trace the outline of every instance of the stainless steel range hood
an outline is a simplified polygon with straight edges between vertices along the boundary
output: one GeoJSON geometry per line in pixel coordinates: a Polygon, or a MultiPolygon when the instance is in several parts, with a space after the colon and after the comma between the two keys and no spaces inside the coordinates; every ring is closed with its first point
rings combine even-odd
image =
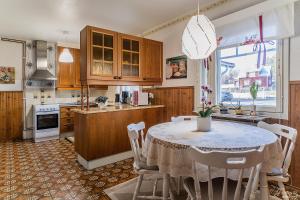
{"type": "Polygon", "coordinates": [[[48,70],[47,51],[47,42],[38,40],[39,41],[33,41],[33,45],[35,48],[35,55],[36,61],[35,71],[31,77],[29,78],[32,80],[56,80],[56,77],[48,70]]]}

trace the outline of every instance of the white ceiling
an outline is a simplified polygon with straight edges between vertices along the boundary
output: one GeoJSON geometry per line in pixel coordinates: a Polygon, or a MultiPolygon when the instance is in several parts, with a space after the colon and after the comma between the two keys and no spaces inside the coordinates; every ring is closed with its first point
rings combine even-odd
{"type": "MultiPolygon", "coordinates": [[[[12,37],[19,39],[38,39],[56,42],[73,43],[79,43],[79,32],[86,24],[109,29],[125,33],[138,34],[143,32],[150,28],[195,9],[197,5],[197,0],[0,0],[0,36],[12,37]],[[62,33],[65,30],[70,32],[66,38],[62,33]]],[[[202,5],[214,2],[216,0],[200,0],[202,5]]]]}

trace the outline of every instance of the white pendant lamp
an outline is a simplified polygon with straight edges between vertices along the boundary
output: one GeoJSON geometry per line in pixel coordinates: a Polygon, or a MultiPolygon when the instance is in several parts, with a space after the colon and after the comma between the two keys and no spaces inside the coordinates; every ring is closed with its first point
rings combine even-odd
{"type": "Polygon", "coordinates": [[[198,1],[198,15],[192,17],[188,23],[183,33],[182,38],[182,50],[185,55],[187,55],[188,58],[193,59],[204,59],[208,58],[211,53],[216,50],[217,46],[217,42],[215,30],[214,26],[211,22],[207,17],[203,15],[199,15],[199,0],[198,1]]]}
{"type": "Polygon", "coordinates": [[[69,49],[68,48],[64,48],[60,55],[59,56],[59,62],[69,63],[73,63],[73,58],[72,54],[71,54],[69,49]]]}
{"type": "MultiPolygon", "coordinates": [[[[59,58],[59,62],[68,63],[73,63],[74,59],[73,61],[73,57],[69,49],[70,48],[64,48],[62,52],[60,53],[59,58]]],[[[65,37],[65,41],[66,39],[66,38],[69,33],[69,31],[64,30],[63,32],[62,30],[62,33],[65,37]]]]}

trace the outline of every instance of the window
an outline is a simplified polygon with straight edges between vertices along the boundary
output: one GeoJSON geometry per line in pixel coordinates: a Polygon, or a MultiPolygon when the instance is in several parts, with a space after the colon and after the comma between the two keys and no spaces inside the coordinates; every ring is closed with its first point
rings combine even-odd
{"type": "MultiPolygon", "coordinates": [[[[253,82],[256,82],[259,86],[259,91],[255,103],[259,108],[268,107],[277,108],[280,106],[281,82],[280,78],[281,68],[281,41],[273,41],[275,44],[266,44],[266,65],[258,65],[258,52],[253,50],[254,44],[222,48],[217,50],[217,79],[218,102],[227,105],[237,105],[239,102],[241,106],[250,106],[253,102],[249,90],[253,82]]],[[[263,58],[263,50],[261,53],[261,62],[263,58]]]]}

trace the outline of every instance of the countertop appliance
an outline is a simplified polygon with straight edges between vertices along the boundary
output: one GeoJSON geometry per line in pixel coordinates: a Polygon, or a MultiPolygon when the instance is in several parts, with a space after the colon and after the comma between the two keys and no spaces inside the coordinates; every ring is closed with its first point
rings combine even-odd
{"type": "Polygon", "coordinates": [[[131,104],[135,106],[140,106],[147,105],[149,104],[148,97],[149,99],[149,94],[145,92],[134,91],[132,94],[132,100],[131,104]]]}
{"type": "Polygon", "coordinates": [[[57,139],[59,138],[59,125],[60,127],[59,113],[60,113],[58,104],[47,104],[43,105],[34,105],[33,108],[33,138],[35,142],[46,141],[46,140],[57,139]]]}

